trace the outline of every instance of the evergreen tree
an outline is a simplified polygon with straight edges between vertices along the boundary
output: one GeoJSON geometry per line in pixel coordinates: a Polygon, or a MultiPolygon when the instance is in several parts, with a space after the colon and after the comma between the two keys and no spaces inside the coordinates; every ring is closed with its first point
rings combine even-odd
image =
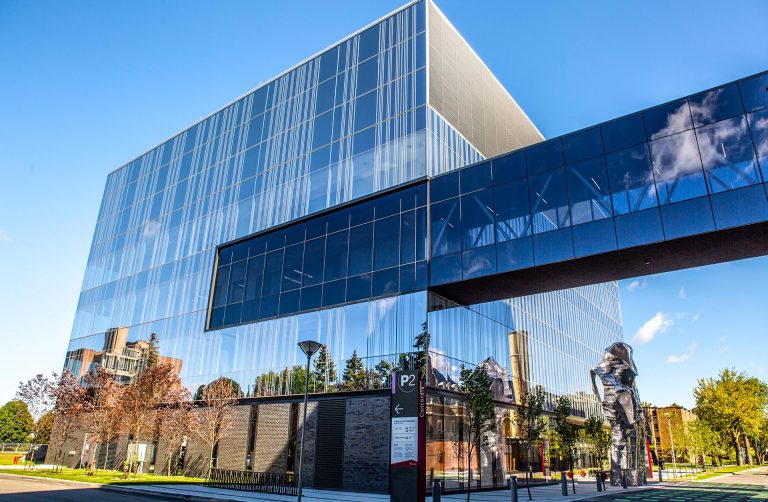
{"type": "Polygon", "coordinates": [[[375,365],[374,370],[376,375],[375,382],[377,387],[384,387],[389,385],[392,371],[393,371],[394,367],[389,361],[383,359],[375,365]]]}
{"type": "Polygon", "coordinates": [[[150,335],[148,342],[148,346],[145,355],[145,367],[151,367],[155,365],[159,360],[159,339],[157,334],[153,332],[150,335]]]}
{"type": "Polygon", "coordinates": [[[291,390],[290,394],[304,394],[305,389],[306,375],[306,370],[304,366],[300,365],[294,365],[291,371],[291,384],[290,386],[291,390]]]}
{"type": "Polygon", "coordinates": [[[342,378],[342,386],[343,390],[351,391],[354,390],[365,390],[367,387],[367,374],[362,360],[358,355],[356,350],[354,350],[351,358],[347,360],[344,372],[342,378]]]}
{"type": "Polygon", "coordinates": [[[314,368],[312,374],[312,379],[310,387],[316,392],[329,392],[335,390],[335,385],[337,377],[334,361],[330,357],[326,345],[322,345],[317,355],[314,360],[314,368]]]}
{"type": "Polygon", "coordinates": [[[0,442],[22,442],[26,441],[29,434],[32,430],[34,426],[34,421],[25,403],[19,400],[12,400],[0,408],[0,442]]]}

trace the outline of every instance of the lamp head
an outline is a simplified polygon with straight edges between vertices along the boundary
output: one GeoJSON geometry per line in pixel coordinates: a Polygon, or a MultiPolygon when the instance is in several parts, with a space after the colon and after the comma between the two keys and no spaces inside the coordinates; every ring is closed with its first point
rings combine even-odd
{"type": "Polygon", "coordinates": [[[320,343],[312,340],[305,340],[298,344],[302,351],[309,357],[310,357],[319,350],[323,346],[320,343]]]}

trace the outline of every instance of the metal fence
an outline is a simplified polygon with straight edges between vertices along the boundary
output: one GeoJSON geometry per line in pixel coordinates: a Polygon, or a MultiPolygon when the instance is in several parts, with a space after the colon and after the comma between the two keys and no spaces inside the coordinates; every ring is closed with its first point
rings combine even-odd
{"type": "Polygon", "coordinates": [[[297,495],[298,491],[295,479],[293,474],[217,469],[210,469],[205,484],[207,487],[276,494],[293,495],[297,495]]]}
{"type": "Polygon", "coordinates": [[[27,443],[3,442],[0,445],[0,452],[14,452],[25,453],[30,451],[32,444],[27,442],[27,443]]]}

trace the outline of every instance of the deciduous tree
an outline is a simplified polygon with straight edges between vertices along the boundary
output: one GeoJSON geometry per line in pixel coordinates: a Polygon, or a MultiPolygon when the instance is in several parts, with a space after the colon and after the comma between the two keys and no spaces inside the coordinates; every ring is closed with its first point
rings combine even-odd
{"type": "Polygon", "coordinates": [[[233,386],[230,379],[222,377],[206,385],[202,392],[202,406],[199,410],[199,418],[195,425],[195,431],[200,438],[209,448],[209,468],[216,468],[216,453],[220,440],[228,434],[233,426],[235,415],[235,406],[237,402],[237,390],[233,386]]]}
{"type": "Polygon", "coordinates": [[[104,452],[103,469],[107,468],[109,460],[109,451],[112,440],[119,434],[123,421],[125,410],[125,400],[126,388],[122,386],[114,375],[99,365],[88,373],[86,377],[87,396],[90,402],[90,414],[88,420],[90,431],[97,436],[99,444],[104,452]]]}
{"type": "Polygon", "coordinates": [[[52,423],[52,415],[49,415],[48,419],[44,421],[43,418],[52,408],[55,401],[54,392],[57,375],[54,373],[50,379],[42,374],[37,374],[34,378],[24,382],[20,382],[19,387],[17,391],[16,398],[26,403],[28,409],[34,420],[34,424],[31,432],[35,434],[34,442],[42,444],[49,442],[52,423]],[[48,431],[48,438],[44,440],[43,433],[46,426],[48,431]]]}
{"type": "MultiPolygon", "coordinates": [[[[519,434],[519,442],[526,453],[529,475],[532,474],[531,465],[531,451],[533,447],[538,445],[546,428],[546,423],[543,417],[543,413],[545,397],[541,387],[537,386],[533,392],[524,393],[521,397],[521,402],[517,414],[517,423],[519,434]]],[[[526,477],[526,486],[528,493],[529,500],[532,500],[530,489],[529,477],[526,477]]]]}
{"type": "Polygon", "coordinates": [[[587,442],[591,448],[599,464],[599,472],[601,483],[603,479],[603,466],[608,460],[612,440],[610,431],[605,427],[603,418],[599,416],[593,415],[586,420],[584,426],[584,435],[587,442]]]}
{"type": "Polygon", "coordinates": [[[177,469],[171,469],[174,461],[178,462],[183,441],[190,433],[196,429],[198,416],[194,411],[190,392],[184,387],[170,392],[166,404],[160,409],[160,428],[167,443],[164,464],[167,475],[175,475],[177,469]]]}
{"type": "Polygon", "coordinates": [[[568,420],[572,412],[572,406],[570,401],[567,396],[561,396],[557,399],[553,418],[554,424],[553,431],[561,450],[561,458],[568,462],[569,469],[571,473],[572,485],[573,494],[575,491],[575,481],[573,473],[573,467],[574,451],[578,437],[578,427],[568,420]]]}
{"type": "Polygon", "coordinates": [[[54,457],[54,466],[62,460],[62,448],[65,442],[71,438],[83,419],[85,414],[89,411],[90,405],[86,398],[86,393],[85,389],[70,371],[64,370],[56,382],[53,393],[55,401],[53,409],[54,429],[51,439],[56,453],[54,457]]]}
{"type": "Polygon", "coordinates": [[[478,461],[478,470],[480,465],[479,458],[480,448],[487,440],[487,435],[495,429],[495,408],[491,386],[492,381],[483,367],[475,367],[471,369],[461,366],[459,389],[463,396],[464,419],[461,423],[463,430],[463,438],[466,442],[466,448],[468,467],[467,502],[470,498],[472,481],[472,456],[475,451],[478,461]]]}

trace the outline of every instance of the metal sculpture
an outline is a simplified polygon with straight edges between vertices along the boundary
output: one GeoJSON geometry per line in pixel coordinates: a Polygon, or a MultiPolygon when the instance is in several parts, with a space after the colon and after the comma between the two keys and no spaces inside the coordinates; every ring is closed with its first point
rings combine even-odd
{"type": "Polygon", "coordinates": [[[610,483],[615,486],[626,480],[627,485],[637,485],[645,471],[645,465],[642,447],[644,443],[644,413],[634,380],[638,374],[632,355],[632,346],[622,342],[618,342],[605,349],[603,359],[591,372],[593,391],[602,402],[603,413],[612,430],[612,443],[610,461],[610,483]],[[603,388],[603,396],[601,397],[595,381],[596,376],[600,378],[603,388]]]}

